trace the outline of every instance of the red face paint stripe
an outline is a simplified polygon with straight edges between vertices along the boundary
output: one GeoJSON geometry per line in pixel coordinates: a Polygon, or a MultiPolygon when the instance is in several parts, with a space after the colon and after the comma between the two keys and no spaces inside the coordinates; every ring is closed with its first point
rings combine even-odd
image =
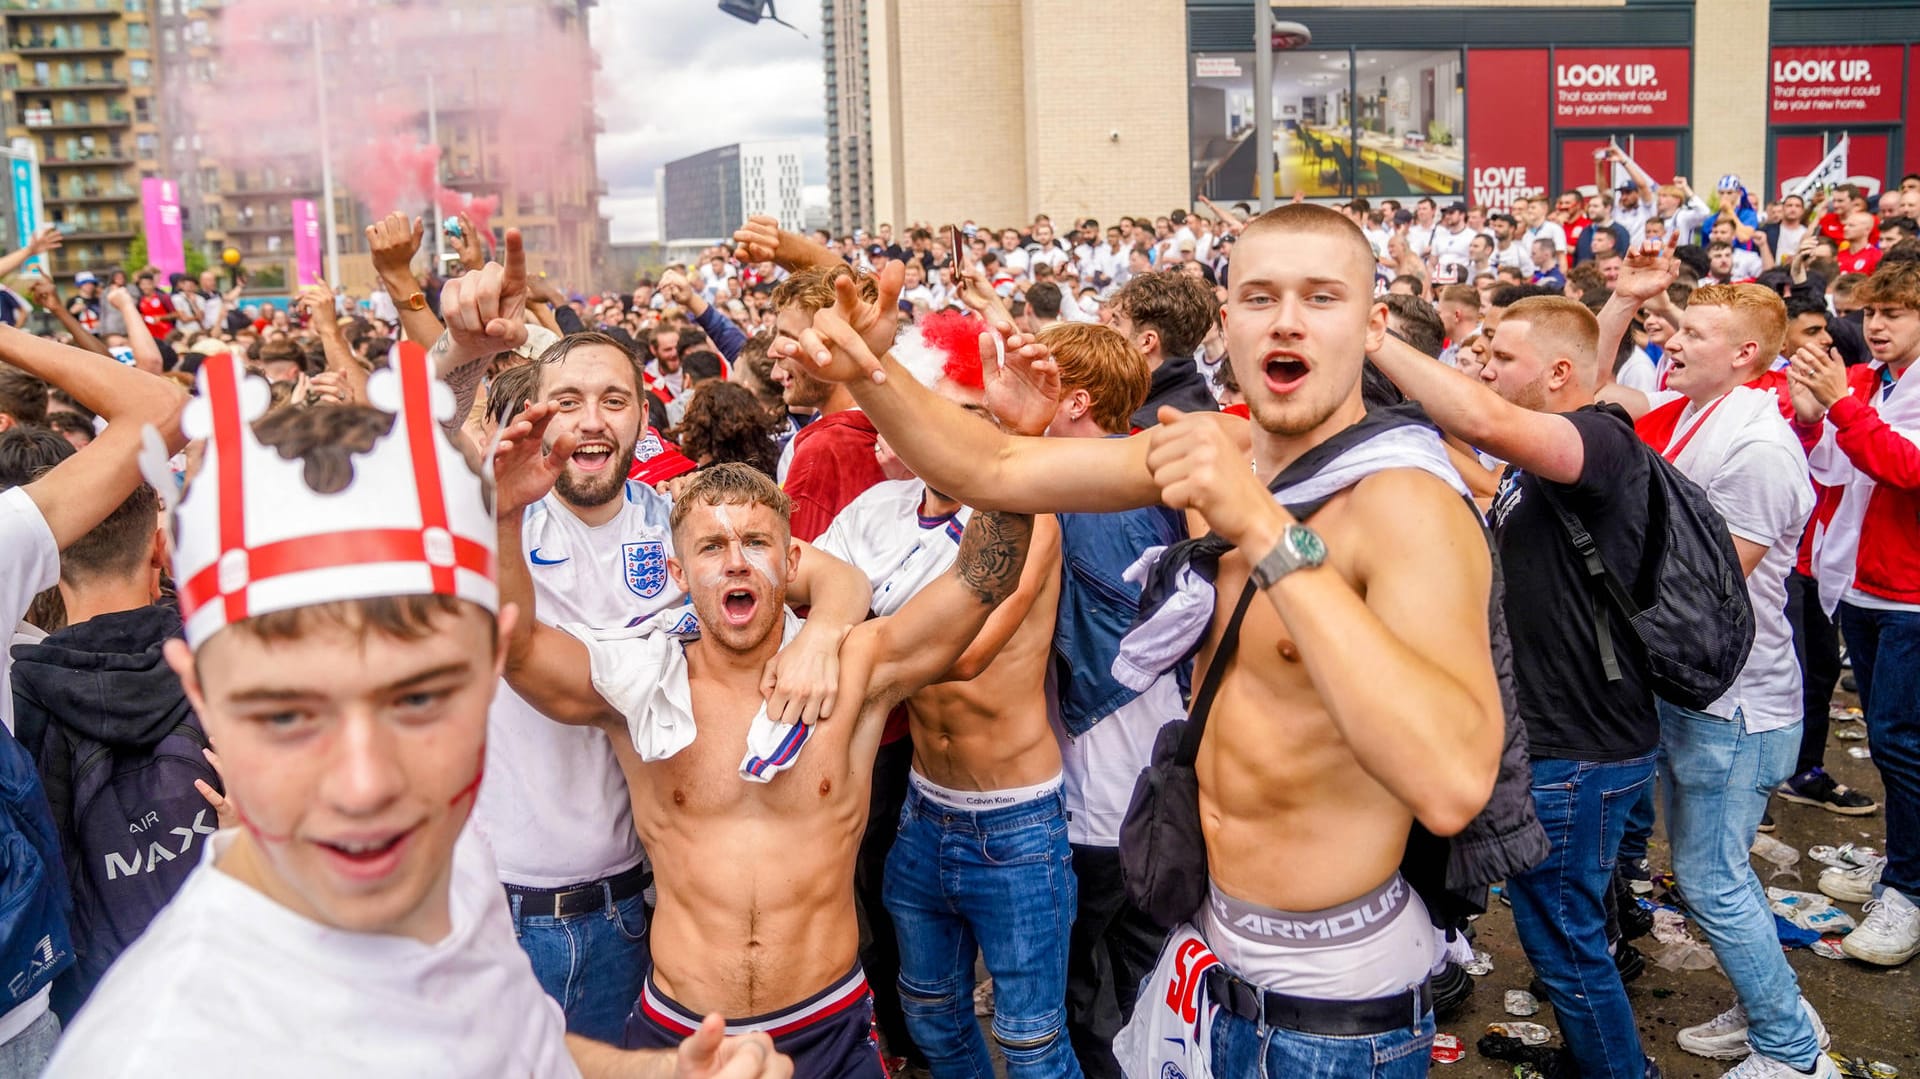
{"type": "MultiPolygon", "coordinates": [[[[399,369],[403,393],[402,410],[407,428],[422,526],[423,530],[436,528],[448,531],[448,519],[439,473],[439,464],[431,402],[432,376],[425,351],[417,343],[403,342],[399,347],[399,369]]],[[[454,567],[432,565],[434,592],[441,594],[456,595],[454,567]]]]}

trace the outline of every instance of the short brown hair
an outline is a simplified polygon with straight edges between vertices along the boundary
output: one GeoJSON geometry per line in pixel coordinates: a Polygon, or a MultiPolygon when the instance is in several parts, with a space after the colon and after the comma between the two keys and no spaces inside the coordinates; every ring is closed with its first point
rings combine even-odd
{"type": "Polygon", "coordinates": [[[1788,321],[1784,301],[1771,289],[1755,283],[1709,284],[1694,290],[1689,300],[1688,309],[1703,307],[1723,307],[1732,309],[1743,318],[1751,321],[1754,339],[1759,346],[1762,365],[1770,363],[1779,353],[1784,341],[1788,321]]]}
{"type": "Polygon", "coordinates": [[[761,505],[773,510],[784,526],[789,520],[792,502],[771,478],[751,465],[739,463],[722,463],[698,470],[675,498],[669,520],[670,530],[676,532],[694,507],[701,505],[761,505]]]}
{"type": "Polygon", "coordinates": [[[1162,355],[1175,358],[1191,356],[1212,328],[1217,315],[1217,302],[1211,286],[1176,269],[1167,269],[1132,276],[1114,295],[1111,302],[1117,310],[1138,327],[1152,330],[1159,336],[1162,355]]]}
{"type": "Polygon", "coordinates": [[[146,569],[151,559],[158,525],[159,499],[153,488],[143,482],[102,521],[60,552],[60,578],[73,586],[103,579],[126,579],[146,569]]]}
{"type": "MultiPolygon", "coordinates": [[[[601,331],[583,331],[562,337],[552,343],[528,364],[537,371],[528,387],[529,400],[537,400],[546,369],[561,363],[576,349],[587,347],[606,347],[617,351],[626,359],[632,375],[636,394],[644,392],[646,383],[644,369],[634,349],[620,339],[601,331]]],[[[675,332],[669,328],[663,327],[657,332],[675,332]]]]}
{"type": "Polygon", "coordinates": [[[45,426],[49,388],[47,383],[23,370],[0,362],[0,414],[10,415],[18,425],[33,427],[45,426]]]}
{"type": "Polygon", "coordinates": [[[1375,261],[1372,245],[1358,225],[1345,215],[1334,209],[1309,203],[1289,203],[1264,212],[1251,220],[1239,233],[1239,244],[1244,245],[1246,241],[1270,230],[1321,235],[1342,238],[1354,245],[1355,252],[1363,257],[1366,265],[1372,266],[1375,261]]]}
{"type": "Polygon", "coordinates": [[[869,301],[877,300],[878,292],[877,284],[872,276],[856,274],[848,265],[840,264],[823,269],[810,267],[793,273],[778,284],[772,293],[771,302],[776,310],[798,303],[809,314],[834,305],[836,299],[835,282],[842,277],[854,277],[862,298],[869,301]]]}
{"type": "MultiPolygon", "coordinates": [[[[1854,288],[1852,299],[1862,305],[1920,310],[1920,263],[1902,260],[1898,261],[1883,261],[1871,276],[1854,288]]],[[[1839,291],[1840,282],[1836,282],[1835,292],[1839,291]]]]}
{"type": "Polygon", "coordinates": [[[1590,389],[1597,374],[1596,358],[1599,330],[1596,316],[1581,302],[1561,296],[1529,296],[1517,301],[1506,309],[1500,324],[1525,323],[1528,327],[1528,335],[1543,352],[1567,356],[1573,363],[1590,389]]]}
{"type": "Polygon", "coordinates": [[[1101,429],[1113,434],[1129,432],[1132,414],[1145,404],[1151,389],[1151,375],[1145,357],[1122,334],[1110,327],[1087,323],[1058,323],[1042,329],[1037,339],[1049,348],[1058,366],[1063,390],[1086,389],[1091,400],[1090,416],[1101,429]]]}
{"type": "Polygon", "coordinates": [[[1444,287],[1439,294],[1439,301],[1444,302],[1452,302],[1477,310],[1481,307],[1481,300],[1478,288],[1473,285],[1461,285],[1457,284],[1444,287]]]}
{"type": "Polygon", "coordinates": [[[489,416],[496,424],[505,425],[530,404],[543,368],[535,363],[521,363],[499,372],[488,383],[487,407],[489,416]]]}

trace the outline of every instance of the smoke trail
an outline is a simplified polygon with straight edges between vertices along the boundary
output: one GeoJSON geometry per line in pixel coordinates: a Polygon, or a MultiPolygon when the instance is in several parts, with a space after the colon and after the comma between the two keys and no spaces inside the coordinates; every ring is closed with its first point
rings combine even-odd
{"type": "Polygon", "coordinates": [[[396,208],[418,214],[437,202],[444,212],[464,210],[480,229],[499,206],[499,198],[480,189],[505,184],[517,191],[561,191],[587,183],[594,148],[588,112],[594,63],[572,5],[544,0],[339,0],[317,5],[304,0],[230,0],[213,26],[217,63],[189,100],[206,152],[236,168],[272,166],[284,176],[294,162],[318,179],[319,107],[311,34],[320,34],[335,176],[376,217],[396,208]],[[428,143],[425,113],[431,76],[443,140],[451,127],[470,136],[465,182],[451,176],[444,188],[436,180],[441,148],[428,143]]]}

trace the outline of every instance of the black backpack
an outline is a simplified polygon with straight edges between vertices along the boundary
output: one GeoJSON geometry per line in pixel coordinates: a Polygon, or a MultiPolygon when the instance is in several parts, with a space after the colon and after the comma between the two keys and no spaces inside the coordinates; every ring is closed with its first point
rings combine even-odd
{"type": "Polygon", "coordinates": [[[1605,565],[1588,530],[1554,496],[1546,483],[1539,486],[1584,563],[1587,572],[1600,657],[1609,682],[1622,676],[1606,610],[1609,603],[1629,621],[1645,657],[1650,686],[1658,697],[1688,709],[1701,710],[1725,694],[1745,666],[1754,638],[1755,622],[1744,575],[1726,522],[1702,489],[1659,454],[1643,446],[1649,465],[1648,563],[1654,567],[1651,600],[1642,605],[1605,565]]]}
{"type": "Polygon", "coordinates": [[[118,748],[85,736],[64,724],[52,723],[46,735],[48,749],[65,757],[57,762],[52,754],[43,759],[43,770],[64,772],[70,787],[48,776],[63,828],[74,907],[74,938],[79,955],[75,972],[81,997],[90,992],[115,958],[131,944],[178,891],[201,858],[207,838],[218,829],[217,813],[193,785],[197,778],[222,791],[220,779],[201,752],[210,744],[191,710],[156,745],[146,750],[118,748]]]}

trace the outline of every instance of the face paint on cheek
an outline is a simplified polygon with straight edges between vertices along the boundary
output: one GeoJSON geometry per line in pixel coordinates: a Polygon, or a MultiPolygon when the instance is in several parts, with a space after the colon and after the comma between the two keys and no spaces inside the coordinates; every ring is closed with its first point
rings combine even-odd
{"type": "Polygon", "coordinates": [[[449,806],[457,805],[463,800],[471,796],[476,796],[485,774],[486,756],[486,746],[484,741],[480,748],[475,774],[472,781],[458,791],[448,802],[449,806]]]}

